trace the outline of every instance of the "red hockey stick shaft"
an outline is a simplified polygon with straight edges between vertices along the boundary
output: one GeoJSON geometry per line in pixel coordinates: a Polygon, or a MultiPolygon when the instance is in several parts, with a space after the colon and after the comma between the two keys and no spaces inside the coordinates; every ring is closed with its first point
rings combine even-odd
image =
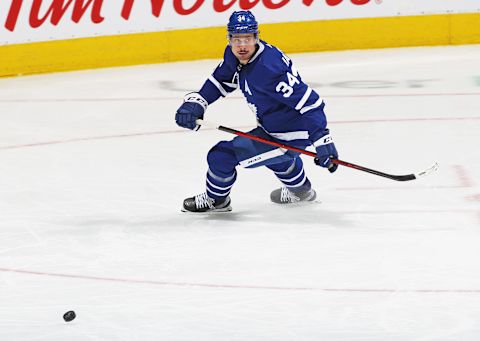
{"type": "MultiPolygon", "coordinates": [[[[300,148],[298,148],[274,141],[269,140],[264,138],[223,126],[210,123],[199,119],[195,122],[200,125],[210,126],[216,129],[253,140],[266,144],[293,151],[316,158],[317,154],[300,148]]],[[[348,162],[337,159],[331,159],[332,163],[383,177],[398,181],[409,181],[428,174],[437,170],[439,164],[435,164],[425,171],[416,174],[398,175],[394,175],[382,172],[348,162]]]]}

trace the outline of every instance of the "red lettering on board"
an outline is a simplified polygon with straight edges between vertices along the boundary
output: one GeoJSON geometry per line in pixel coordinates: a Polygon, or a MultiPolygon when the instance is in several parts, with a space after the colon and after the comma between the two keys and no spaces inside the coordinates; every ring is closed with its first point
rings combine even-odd
{"type": "Polygon", "coordinates": [[[103,0],[89,0],[84,6],[84,0],[68,0],[66,4],[64,0],[54,0],[44,16],[40,18],[40,8],[42,4],[42,0],[34,0],[29,17],[29,22],[31,27],[34,28],[41,26],[50,16],[50,20],[53,25],[57,25],[63,17],[66,11],[74,1],[74,5],[72,15],[72,20],[76,23],[78,23],[85,13],[88,8],[93,4],[91,19],[93,23],[101,23],[104,19],[100,13],[103,4],[103,0]]]}
{"type": "MultiPolygon", "coordinates": [[[[54,25],[58,25],[64,16],[66,12],[73,4],[72,15],[71,20],[78,24],[89,8],[91,8],[91,14],[90,18],[92,23],[98,24],[104,21],[101,12],[103,4],[103,0],[50,0],[50,5],[42,17],[40,13],[42,6],[44,0],[32,0],[29,16],[29,23],[32,28],[38,28],[46,22],[50,17],[50,22],[54,25]]],[[[213,0],[213,10],[218,13],[224,12],[232,7],[237,1],[239,7],[244,10],[249,10],[257,6],[261,2],[266,8],[271,10],[281,8],[288,4],[291,0],[213,0]]],[[[10,31],[14,32],[23,4],[23,0],[11,0],[11,4],[7,16],[5,23],[5,27],[10,31]]],[[[173,0],[174,11],[180,15],[189,15],[197,11],[205,2],[205,0],[196,0],[188,9],[184,5],[184,0],[173,0]]],[[[135,0],[124,0],[120,16],[129,21],[135,0]]],[[[164,0],[151,0],[152,15],[158,18],[161,14],[162,9],[164,4],[164,0]]],[[[325,1],[328,6],[336,6],[342,3],[344,0],[316,0],[319,1],[325,1]]],[[[372,0],[349,0],[353,5],[365,5],[372,0]]],[[[302,0],[303,5],[308,6],[312,5],[315,0],[302,0]]]]}
{"type": "Polygon", "coordinates": [[[229,9],[229,8],[235,4],[236,0],[231,0],[228,4],[224,4],[224,1],[222,0],[214,0],[213,3],[213,7],[215,12],[223,12],[229,9]]]}
{"type": "Polygon", "coordinates": [[[178,14],[183,15],[188,15],[198,10],[200,7],[204,2],[204,0],[197,0],[191,8],[187,9],[186,10],[183,6],[182,0],[173,0],[174,9],[178,14]]]}
{"type": "MultiPolygon", "coordinates": [[[[335,6],[341,3],[344,0],[326,0],[327,5],[331,6],[335,6]]],[[[355,5],[362,5],[366,4],[371,1],[369,0],[349,0],[355,5]]],[[[312,0],[306,0],[303,2],[307,1],[312,2],[312,0]]]]}
{"type": "MultiPolygon", "coordinates": [[[[97,24],[103,22],[104,18],[101,15],[101,9],[103,4],[103,0],[88,0],[86,4],[84,4],[85,0],[68,0],[65,4],[65,0],[53,0],[46,13],[41,18],[40,11],[42,4],[42,0],[34,0],[31,7],[29,18],[29,23],[32,28],[36,28],[40,26],[50,17],[50,21],[53,25],[57,25],[63,17],[68,8],[74,3],[71,18],[73,22],[78,23],[84,15],[88,8],[92,6],[91,17],[91,22],[97,24]]],[[[16,26],[18,18],[23,2],[23,0],[13,0],[7,19],[5,27],[9,30],[13,32],[16,26]]]]}
{"type": "Polygon", "coordinates": [[[23,1],[24,0],[13,0],[9,11],[5,25],[5,27],[9,30],[13,32],[16,26],[16,25],[21,8],[23,1]]]}
{"type": "Polygon", "coordinates": [[[286,5],[291,0],[285,0],[281,1],[277,4],[273,3],[271,0],[263,0],[263,2],[266,8],[271,9],[277,9],[282,7],[286,5]]]}
{"type": "Polygon", "coordinates": [[[239,7],[243,10],[249,10],[256,6],[260,0],[239,0],[239,7]]]}
{"type": "MultiPolygon", "coordinates": [[[[131,12],[134,2],[134,0],[125,0],[124,3],[122,10],[121,15],[125,20],[129,20],[131,12]]],[[[152,13],[155,17],[159,17],[161,13],[162,7],[163,9],[164,0],[151,0],[152,12],[152,13]]]]}

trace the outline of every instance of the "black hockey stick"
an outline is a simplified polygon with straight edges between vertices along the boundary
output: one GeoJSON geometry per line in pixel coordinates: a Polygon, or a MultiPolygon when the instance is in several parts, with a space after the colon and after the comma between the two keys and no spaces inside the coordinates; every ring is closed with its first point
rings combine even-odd
{"type": "MultiPolygon", "coordinates": [[[[439,168],[438,163],[434,164],[425,170],[417,173],[402,175],[394,175],[385,173],[338,159],[331,159],[332,163],[355,169],[361,171],[398,181],[408,181],[417,179],[417,178],[426,176],[434,172],[439,168]]],[[[306,155],[313,157],[317,156],[315,153],[281,143],[269,140],[247,133],[199,119],[195,120],[198,125],[208,126],[215,128],[215,129],[233,134],[257,141],[263,143],[275,146],[281,148],[294,151],[306,155]]]]}

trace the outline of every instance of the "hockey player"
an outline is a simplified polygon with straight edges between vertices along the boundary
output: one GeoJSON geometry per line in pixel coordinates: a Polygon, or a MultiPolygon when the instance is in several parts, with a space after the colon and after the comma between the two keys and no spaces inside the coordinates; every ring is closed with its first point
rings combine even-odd
{"type": "MultiPolygon", "coordinates": [[[[248,133],[303,149],[313,145],[316,151],[315,163],[334,173],[338,166],[330,160],[339,157],[328,129],[324,110],[324,102],[315,91],[303,82],[291,59],[274,46],[259,39],[258,23],[251,11],[235,11],[230,17],[227,27],[229,43],[224,52],[224,58],[198,92],[188,93],[175,115],[176,122],[179,126],[194,130],[200,129],[195,120],[203,118],[207,106],[239,87],[256,117],[259,126],[248,133]]],[[[315,200],[316,193],[305,173],[299,153],[290,151],[242,137],[236,137],[229,141],[221,141],[210,150],[207,156],[208,168],[206,176],[206,192],[184,200],[182,211],[195,212],[216,212],[231,211],[231,202],[229,194],[237,176],[236,167],[240,165],[247,168],[265,166],[271,170],[284,186],[271,192],[271,199],[274,203],[287,204],[315,200]]]]}

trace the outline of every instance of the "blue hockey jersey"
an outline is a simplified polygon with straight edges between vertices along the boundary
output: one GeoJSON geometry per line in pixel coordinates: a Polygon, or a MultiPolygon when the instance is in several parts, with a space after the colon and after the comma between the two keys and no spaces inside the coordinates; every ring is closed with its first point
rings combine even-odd
{"type": "Polygon", "coordinates": [[[270,135],[279,140],[286,141],[295,146],[306,147],[313,144],[319,139],[327,124],[323,109],[324,105],[323,101],[315,91],[302,81],[301,77],[290,59],[279,49],[263,41],[259,41],[258,49],[246,65],[242,65],[234,55],[230,46],[225,47],[224,58],[204,84],[199,92],[210,104],[222,96],[225,96],[239,87],[246,99],[251,110],[255,113],[258,124],[270,135]]]}

